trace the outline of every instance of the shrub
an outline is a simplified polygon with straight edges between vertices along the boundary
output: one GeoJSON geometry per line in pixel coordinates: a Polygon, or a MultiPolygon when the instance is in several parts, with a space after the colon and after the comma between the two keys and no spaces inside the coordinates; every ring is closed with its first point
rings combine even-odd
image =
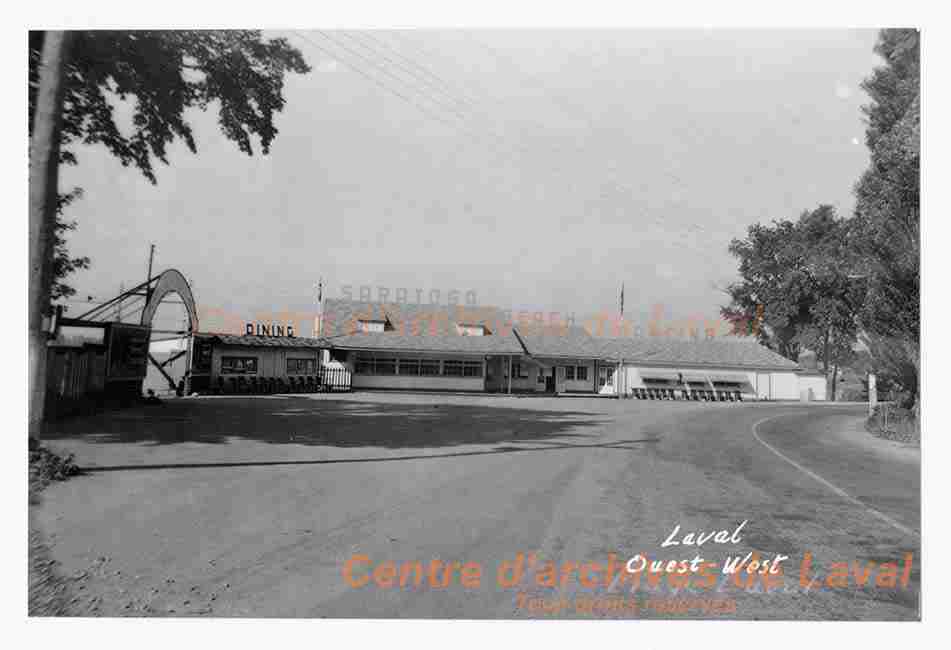
{"type": "Polygon", "coordinates": [[[60,456],[47,448],[42,446],[35,439],[30,439],[29,448],[29,460],[30,482],[31,489],[40,490],[53,481],[61,481],[81,473],[79,466],[74,461],[74,456],[70,454],[64,457],[60,456]]]}
{"type": "Polygon", "coordinates": [[[76,465],[72,454],[63,457],[40,445],[38,441],[31,438],[29,442],[29,501],[30,505],[29,526],[28,575],[28,615],[33,616],[63,616],[80,614],[73,602],[70,581],[57,570],[56,563],[35,520],[32,508],[38,506],[41,501],[40,493],[50,482],[64,480],[81,472],[80,468],[76,465]]]}
{"type": "Polygon", "coordinates": [[[872,415],[866,420],[866,429],[877,436],[888,439],[903,442],[920,443],[920,429],[918,421],[913,410],[893,404],[880,404],[875,407],[872,415]]]}

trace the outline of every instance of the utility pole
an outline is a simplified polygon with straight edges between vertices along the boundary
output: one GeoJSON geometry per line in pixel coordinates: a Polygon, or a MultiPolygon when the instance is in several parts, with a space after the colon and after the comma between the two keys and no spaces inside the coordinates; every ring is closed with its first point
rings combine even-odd
{"type": "Polygon", "coordinates": [[[124,283],[120,283],[120,298],[117,303],[116,312],[116,322],[122,322],[123,312],[122,314],[123,304],[123,298],[121,297],[125,292],[124,283]]]}
{"type": "Polygon", "coordinates": [[[62,107],[65,88],[64,70],[72,34],[66,31],[45,31],[32,121],[29,162],[29,238],[28,337],[29,359],[29,420],[28,435],[32,438],[40,439],[45,415],[47,360],[47,329],[44,322],[49,316],[53,271],[58,195],[58,175],[62,121],[62,107]]]}
{"type": "Polygon", "coordinates": [[[146,305],[151,297],[152,293],[152,289],[151,285],[152,275],[153,263],[155,248],[155,244],[150,244],[150,249],[148,267],[147,278],[148,284],[146,288],[146,305]]]}
{"type": "Polygon", "coordinates": [[[319,337],[323,335],[323,320],[322,297],[322,277],[320,277],[318,283],[315,287],[317,292],[316,294],[317,314],[315,322],[315,336],[319,337]]]}
{"type": "MultiPolygon", "coordinates": [[[[623,359],[620,359],[617,366],[617,372],[615,378],[615,390],[617,399],[622,399],[624,390],[625,390],[622,380],[626,379],[625,374],[623,359]]],[[[624,283],[622,282],[620,297],[619,324],[619,334],[623,333],[624,311],[624,283]]]]}
{"type": "MultiPolygon", "coordinates": [[[[195,345],[195,338],[196,332],[191,323],[189,317],[188,335],[187,342],[186,367],[184,375],[185,389],[185,395],[190,395],[192,391],[192,372],[194,359],[195,345]]],[[[194,286],[192,278],[186,278],[186,282],[191,290],[194,291],[194,286]]]]}

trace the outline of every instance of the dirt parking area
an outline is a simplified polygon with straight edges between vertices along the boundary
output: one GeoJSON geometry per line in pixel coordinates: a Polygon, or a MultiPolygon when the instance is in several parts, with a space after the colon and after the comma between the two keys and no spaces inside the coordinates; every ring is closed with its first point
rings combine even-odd
{"type": "Polygon", "coordinates": [[[730,407],[722,405],[624,401],[592,397],[569,398],[385,393],[352,393],[331,395],[186,398],[56,423],[45,440],[52,448],[75,455],[80,466],[92,469],[243,463],[269,463],[366,459],[368,452],[383,457],[485,451],[507,443],[581,444],[612,434],[614,419],[621,413],[634,425],[700,408],[730,407]]]}

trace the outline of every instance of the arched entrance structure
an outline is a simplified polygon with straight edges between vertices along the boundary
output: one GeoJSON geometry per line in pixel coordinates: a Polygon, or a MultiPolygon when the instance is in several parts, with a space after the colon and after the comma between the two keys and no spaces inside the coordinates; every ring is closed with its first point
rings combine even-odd
{"type": "MultiPolygon", "coordinates": [[[[156,311],[164,299],[170,294],[174,293],[178,295],[187,313],[189,321],[188,328],[184,333],[187,338],[186,359],[186,371],[184,377],[184,392],[188,395],[191,391],[191,371],[193,363],[195,333],[198,331],[199,324],[195,302],[190,286],[182,273],[175,269],[169,269],[154,278],[148,280],[145,292],[146,302],[141,314],[140,323],[152,332],[157,331],[152,328],[152,321],[156,311]]],[[[170,386],[174,388],[174,383],[163,369],[163,364],[158,364],[150,355],[150,359],[169,382],[170,386]]]]}
{"type": "Polygon", "coordinates": [[[151,281],[155,285],[147,288],[147,300],[141,315],[140,323],[145,326],[151,327],[151,322],[158,307],[166,296],[171,293],[177,293],[185,306],[189,319],[189,332],[193,334],[198,331],[198,318],[194,298],[187,280],[178,270],[171,269],[162,273],[151,281]]]}
{"type": "Polygon", "coordinates": [[[160,371],[173,391],[178,387],[165,368],[179,357],[187,355],[187,363],[184,375],[186,391],[191,389],[191,371],[196,337],[199,325],[195,300],[189,285],[181,271],[170,269],[146,280],[106,301],[96,304],[78,317],[64,317],[64,306],[57,306],[51,337],[52,358],[47,391],[67,409],[80,408],[106,400],[121,401],[140,397],[150,362],[160,371]],[[159,306],[172,293],[176,293],[187,314],[188,324],[186,329],[166,330],[152,328],[152,323],[159,306]],[[185,349],[160,363],[151,354],[150,348],[156,334],[170,336],[159,341],[186,340],[185,349]]]}

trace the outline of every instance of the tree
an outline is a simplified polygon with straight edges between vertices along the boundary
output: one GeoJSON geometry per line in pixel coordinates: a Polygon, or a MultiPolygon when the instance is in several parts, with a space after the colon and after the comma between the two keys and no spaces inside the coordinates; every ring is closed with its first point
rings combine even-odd
{"type": "Polygon", "coordinates": [[[67,221],[64,217],[64,212],[72,202],[82,196],[82,188],[75,188],[64,194],[59,194],[57,202],[57,217],[54,232],[54,241],[53,280],[51,288],[51,300],[55,301],[61,298],[68,298],[76,293],[75,289],[66,282],[66,278],[77,271],[89,267],[91,261],[87,256],[71,257],[67,248],[66,233],[75,229],[78,224],[74,221],[67,221]]]}
{"type": "Polygon", "coordinates": [[[907,342],[879,336],[864,332],[860,337],[867,350],[865,362],[862,369],[867,372],[876,374],[878,394],[886,399],[896,399],[898,405],[904,408],[913,408],[918,394],[918,372],[916,350],[910,350],[907,342]]]}
{"type": "MultiPolygon", "coordinates": [[[[186,109],[194,107],[204,110],[214,103],[218,108],[219,124],[224,134],[249,156],[253,153],[253,138],[259,139],[262,152],[267,154],[277,133],[273,118],[285,105],[283,94],[284,77],[287,72],[307,73],[310,69],[299,51],[282,38],[263,40],[259,31],[98,31],[76,32],[66,65],[66,82],[63,109],[62,162],[76,164],[75,153],[68,148],[71,143],[102,144],[125,165],[134,165],[154,184],[154,160],[167,164],[167,145],[180,138],[193,153],[197,152],[192,129],[186,118],[186,109]],[[134,108],[127,133],[115,122],[115,101],[133,100],[134,108]]],[[[44,40],[44,32],[31,32],[30,109],[33,114],[35,65],[44,40]]]]}
{"type": "Polygon", "coordinates": [[[134,166],[155,184],[154,161],[167,164],[167,146],[179,138],[194,154],[197,150],[186,109],[216,107],[222,132],[244,152],[252,156],[256,140],[265,155],[278,132],[273,120],[285,105],[283,90],[286,73],[306,73],[310,69],[299,51],[282,38],[264,40],[259,31],[90,31],[86,32],[30,32],[29,102],[31,150],[31,296],[30,331],[31,435],[39,435],[45,392],[45,345],[41,319],[49,312],[55,270],[65,274],[82,267],[84,258],[69,258],[62,236],[74,225],[64,221],[57,225],[57,206],[62,209],[77,196],[57,194],[57,165],[78,163],[72,144],[102,145],[126,166],[134,166]],[[132,102],[131,124],[118,125],[115,113],[116,103],[124,101],[132,102]]]}
{"type": "Polygon", "coordinates": [[[45,38],[36,76],[35,109],[31,111],[31,124],[29,174],[29,258],[30,268],[28,292],[28,333],[30,398],[29,433],[31,437],[40,437],[45,408],[47,352],[44,320],[50,305],[58,199],[57,187],[62,121],[62,104],[65,88],[64,72],[66,55],[71,35],[61,32],[52,32],[45,38]]]}
{"type": "Polygon", "coordinates": [[[797,293],[784,291],[783,285],[789,285],[784,280],[786,271],[793,263],[787,243],[794,238],[795,224],[787,220],[774,222],[772,226],[757,224],[750,226],[745,240],[733,239],[728,250],[741,261],[739,270],[742,281],[729,285],[727,292],[731,299],[730,304],[721,308],[721,312],[725,318],[736,323],[753,323],[748,329],[735,326],[735,333],[744,335],[755,333],[761,342],[788,358],[796,360],[799,353],[799,344],[796,338],[797,324],[806,318],[808,306],[798,304],[797,293]]]}
{"type": "MultiPolygon", "coordinates": [[[[720,310],[726,318],[757,321],[756,334],[762,342],[788,358],[797,361],[801,349],[815,350],[827,374],[832,370],[834,379],[839,366],[849,358],[857,336],[855,312],[861,296],[859,288],[849,276],[853,263],[847,245],[850,237],[851,223],[838,217],[830,205],[820,205],[816,210],[803,212],[797,221],[774,221],[772,225],[755,224],[748,229],[747,239],[731,241],[730,252],[739,259],[741,280],[729,286],[727,290],[732,302],[720,310]]],[[[736,334],[749,335],[751,331],[737,331],[736,334]]]]}
{"type": "MultiPolygon", "coordinates": [[[[859,316],[862,327],[878,343],[874,346],[883,367],[915,367],[916,376],[920,366],[920,60],[918,31],[910,29],[887,29],[881,31],[874,51],[886,61],[862,85],[873,101],[863,109],[867,119],[866,141],[872,162],[856,186],[855,233],[852,243],[857,255],[861,256],[868,289],[859,316]],[[905,355],[901,364],[894,358],[895,354],[905,355]],[[884,350],[887,345],[895,348],[886,354],[884,350]]],[[[904,369],[906,393],[916,404],[918,378],[910,382],[904,369]]]]}

